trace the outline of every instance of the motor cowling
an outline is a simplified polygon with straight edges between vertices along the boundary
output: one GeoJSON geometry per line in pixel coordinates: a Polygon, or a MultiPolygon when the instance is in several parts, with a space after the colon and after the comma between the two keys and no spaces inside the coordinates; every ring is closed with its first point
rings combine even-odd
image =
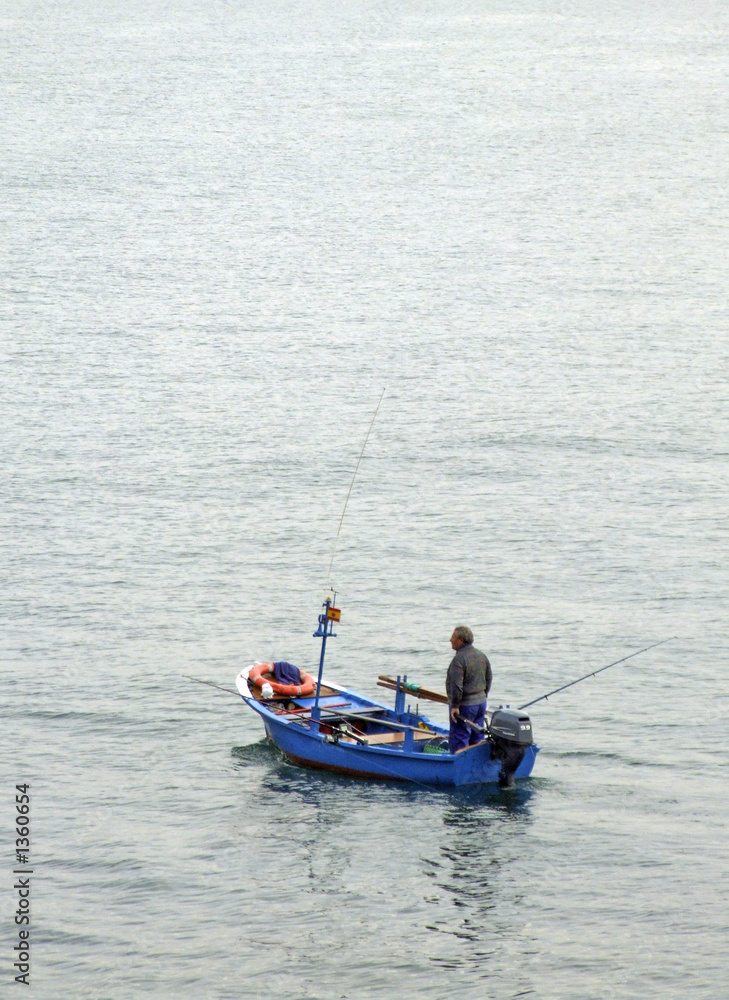
{"type": "Polygon", "coordinates": [[[502,762],[499,778],[500,787],[513,787],[515,782],[515,773],[522,761],[527,747],[534,743],[530,717],[522,711],[501,707],[493,712],[489,724],[489,733],[493,748],[493,756],[502,762]]]}

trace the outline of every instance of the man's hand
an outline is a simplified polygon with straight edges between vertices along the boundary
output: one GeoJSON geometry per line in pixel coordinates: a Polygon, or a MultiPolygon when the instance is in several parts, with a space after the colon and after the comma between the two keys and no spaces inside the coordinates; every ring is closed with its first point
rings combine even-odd
{"type": "Polygon", "coordinates": [[[452,707],[450,710],[450,718],[454,723],[458,721],[459,709],[458,707],[452,707]]]}

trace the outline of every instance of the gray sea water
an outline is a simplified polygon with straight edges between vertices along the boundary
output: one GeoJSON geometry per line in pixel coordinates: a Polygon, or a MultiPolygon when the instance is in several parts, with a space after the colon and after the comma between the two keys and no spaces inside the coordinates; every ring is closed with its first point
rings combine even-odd
{"type": "Polygon", "coordinates": [[[728,647],[727,122],[729,14],[714,0],[486,0],[361,2],[9,1],[2,10],[0,485],[2,995],[51,1000],[532,998],[536,1000],[722,1000],[729,996],[727,882],[728,647]],[[310,669],[317,664],[316,623],[340,517],[368,426],[383,387],[386,392],[354,485],[332,564],[343,619],[327,656],[330,679],[376,696],[379,672],[442,686],[453,625],[468,623],[495,666],[492,704],[519,704],[661,639],[676,638],[530,709],[541,751],[533,777],[511,795],[493,788],[448,792],[330,777],[284,763],[238,698],[185,679],[187,675],[226,686],[252,659],[288,659],[310,669]],[[14,983],[13,786],[31,784],[31,987],[14,983]]]}

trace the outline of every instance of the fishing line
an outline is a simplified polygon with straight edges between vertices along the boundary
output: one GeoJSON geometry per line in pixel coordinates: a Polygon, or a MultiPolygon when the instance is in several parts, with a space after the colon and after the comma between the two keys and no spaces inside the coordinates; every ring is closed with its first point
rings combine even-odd
{"type": "Polygon", "coordinates": [[[386,388],[383,388],[380,398],[376,407],[367,432],[352,478],[339,522],[333,545],[332,553],[327,574],[327,587],[331,590],[331,573],[333,562],[336,552],[337,544],[348,503],[354,484],[356,477],[369,437],[377,416],[380,406],[385,394],[386,388]]]}

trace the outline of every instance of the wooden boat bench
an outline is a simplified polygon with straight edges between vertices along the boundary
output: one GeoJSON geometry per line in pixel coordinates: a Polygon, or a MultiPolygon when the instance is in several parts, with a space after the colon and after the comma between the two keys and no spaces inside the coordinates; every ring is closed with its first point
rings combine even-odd
{"type": "MultiPolygon", "coordinates": [[[[405,736],[405,732],[403,730],[374,734],[360,734],[360,739],[366,741],[367,745],[377,745],[399,743],[404,742],[405,736]]],[[[424,731],[414,731],[413,736],[414,740],[419,741],[430,739],[438,735],[437,733],[423,730],[424,731]]],[[[355,741],[345,737],[342,742],[355,742],[355,741]]]]}

